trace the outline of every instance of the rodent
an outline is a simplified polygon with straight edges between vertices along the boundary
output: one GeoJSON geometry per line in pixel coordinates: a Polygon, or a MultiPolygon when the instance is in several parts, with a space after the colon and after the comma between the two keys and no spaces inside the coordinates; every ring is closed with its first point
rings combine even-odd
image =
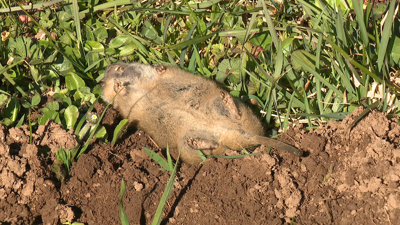
{"type": "Polygon", "coordinates": [[[164,149],[168,146],[180,150],[181,158],[183,162],[193,165],[201,163],[202,159],[196,150],[201,150],[204,155],[222,155],[226,149],[237,149],[260,144],[289,152],[296,156],[302,156],[303,151],[285,143],[265,137],[262,124],[248,106],[217,86],[215,82],[188,72],[177,67],[165,65],[148,65],[137,63],[117,63],[108,66],[102,83],[103,99],[108,103],[119,92],[112,103],[113,107],[125,118],[129,119],[131,125],[141,129],[148,133],[159,146],[164,149]]]}

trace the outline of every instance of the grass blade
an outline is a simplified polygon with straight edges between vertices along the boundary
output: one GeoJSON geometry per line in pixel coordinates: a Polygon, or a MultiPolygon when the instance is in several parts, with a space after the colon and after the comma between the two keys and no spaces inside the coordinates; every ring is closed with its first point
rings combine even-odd
{"type": "MultiPolygon", "coordinates": [[[[361,70],[366,74],[374,78],[377,82],[381,83],[384,81],[374,73],[370,71],[355,60],[351,57],[343,50],[338,46],[331,40],[328,38],[326,38],[326,42],[327,40],[331,46],[337,51],[348,61],[355,66],[361,70]]],[[[388,86],[399,92],[400,90],[400,88],[399,87],[395,87],[389,83],[387,83],[388,86]]]]}
{"type": "Polygon", "coordinates": [[[388,15],[386,20],[384,26],[380,43],[379,47],[377,63],[378,65],[378,72],[380,72],[382,68],[383,61],[387,53],[387,48],[389,41],[389,39],[391,35],[392,27],[394,20],[392,19],[394,15],[395,5],[395,3],[398,1],[391,1],[389,8],[388,15]]]}
{"type": "Polygon", "coordinates": [[[364,22],[364,18],[363,7],[362,9],[363,2],[361,1],[356,0],[352,0],[353,4],[353,5],[357,19],[358,25],[360,29],[362,38],[363,44],[364,49],[368,48],[369,42],[368,34],[365,23],[364,22]]]}
{"type": "Polygon", "coordinates": [[[125,210],[123,204],[123,198],[125,191],[125,184],[124,180],[122,180],[120,192],[119,196],[120,202],[119,201],[120,214],[120,218],[122,225],[129,225],[129,221],[125,210]]]}
{"type": "MultiPolygon", "coordinates": [[[[27,10],[31,10],[35,9],[42,8],[59,3],[66,0],[51,0],[53,1],[49,1],[33,4],[34,5],[29,5],[23,6],[23,9],[27,10]]],[[[11,12],[19,11],[23,10],[19,7],[11,7],[9,8],[4,8],[0,9],[0,13],[4,13],[11,12]]]]}
{"type": "Polygon", "coordinates": [[[171,171],[171,169],[168,162],[165,160],[159,155],[153,151],[145,147],[143,147],[143,148],[148,155],[155,161],[164,169],[167,171],[171,171]]]}
{"type": "Polygon", "coordinates": [[[190,39],[191,40],[184,41],[174,46],[169,47],[172,49],[181,49],[186,46],[189,45],[200,43],[202,43],[204,42],[215,35],[218,35],[218,32],[213,32],[213,33],[206,35],[190,39]]]}
{"type": "Polygon", "coordinates": [[[266,6],[265,1],[260,1],[262,2],[263,10],[264,15],[267,21],[267,23],[269,30],[271,36],[273,41],[276,48],[277,49],[278,49],[279,43],[279,41],[275,27],[273,23],[270,14],[269,16],[269,12],[266,6]]]}
{"type": "MultiPolygon", "coordinates": [[[[174,183],[178,164],[179,163],[176,163],[174,168],[172,172],[166,187],[160,201],[156,211],[156,213],[153,220],[152,225],[156,225],[160,224],[163,211],[165,207],[166,202],[170,195],[174,186],[174,183]]],[[[180,161],[179,160],[180,152],[177,159],[177,162],[180,161]]]]}
{"type": "Polygon", "coordinates": [[[339,12],[337,14],[336,20],[337,36],[339,41],[337,42],[341,41],[340,46],[344,46],[346,49],[344,50],[347,50],[348,45],[347,42],[344,28],[343,23],[344,25],[343,18],[341,8],[340,6],[339,8],[339,12]]]}
{"type": "MultiPolygon", "coordinates": [[[[187,49],[188,46],[183,46],[181,50],[180,59],[180,66],[182,66],[183,68],[185,61],[185,56],[187,49]]],[[[194,31],[197,26],[197,21],[196,21],[185,38],[185,42],[191,40],[191,37],[194,31]]]]}
{"type": "MultiPolygon", "coordinates": [[[[316,84],[316,89],[317,95],[316,93],[317,98],[317,102],[319,110],[319,113],[323,113],[323,106],[322,99],[323,97],[321,91],[321,81],[320,83],[319,79],[314,79],[314,80],[316,84]]],[[[322,42],[322,40],[323,36],[321,35],[318,36],[318,41],[316,53],[315,67],[317,72],[320,73],[320,67],[319,69],[320,64],[321,50],[323,40],[322,42]]]]}
{"type": "Polygon", "coordinates": [[[84,14],[86,13],[93,12],[97,12],[95,11],[111,8],[115,8],[113,7],[124,5],[130,5],[132,4],[131,0],[116,0],[118,1],[113,1],[101,4],[93,7],[94,8],[87,9],[83,11],[79,12],[84,14]]]}
{"type": "Polygon", "coordinates": [[[78,0],[72,0],[73,14],[75,24],[77,40],[78,40],[78,45],[79,51],[82,47],[82,40],[81,29],[79,15],[79,7],[77,1],[78,0]]]}
{"type": "Polygon", "coordinates": [[[291,56],[297,63],[302,64],[303,68],[312,74],[322,83],[327,86],[330,90],[334,90],[335,93],[342,98],[343,98],[343,93],[340,91],[334,86],[330,83],[316,71],[313,69],[306,63],[295,54],[291,54],[291,56]]]}
{"type": "Polygon", "coordinates": [[[92,111],[99,98],[100,97],[96,98],[95,102],[92,104],[84,115],[80,120],[76,128],[75,127],[75,131],[74,135],[78,137],[79,135],[79,133],[83,124],[86,120],[88,113],[92,111]]]}
{"type": "Polygon", "coordinates": [[[167,146],[166,151],[168,163],[169,169],[168,171],[172,171],[173,169],[173,162],[169,151],[169,147],[167,143],[167,146]]]}

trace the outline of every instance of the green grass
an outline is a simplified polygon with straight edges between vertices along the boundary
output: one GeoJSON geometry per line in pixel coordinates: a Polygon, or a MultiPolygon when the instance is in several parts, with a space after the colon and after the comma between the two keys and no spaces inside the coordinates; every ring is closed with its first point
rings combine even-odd
{"type": "Polygon", "coordinates": [[[0,46],[0,58],[2,123],[8,126],[14,126],[19,122],[28,122],[28,117],[22,117],[30,110],[43,110],[38,123],[31,123],[34,127],[50,118],[70,129],[74,128],[68,121],[72,112],[87,113],[86,103],[92,104],[101,93],[99,85],[107,65],[120,61],[174,64],[219,82],[235,96],[256,100],[262,106],[265,122],[286,128],[290,122],[302,118],[307,118],[311,127],[314,120],[340,119],[366,100],[368,104],[380,100],[379,110],[398,113],[397,101],[398,85],[391,81],[391,74],[398,71],[400,54],[399,43],[398,21],[393,19],[397,2],[393,1],[388,5],[361,5],[355,0],[347,5],[353,8],[336,7],[334,1],[312,3],[308,1],[288,2],[260,1],[256,4],[236,1],[205,1],[198,3],[183,1],[180,5],[170,2],[157,4],[152,1],[143,4],[126,1],[93,1],[92,5],[85,1],[70,0],[65,2],[51,1],[42,9],[39,2],[31,7],[41,9],[31,14],[16,4],[12,6],[12,12],[4,12],[9,5],[3,1],[0,26],[4,36],[0,46]],[[45,105],[31,101],[50,94],[59,105],[47,110],[45,105]],[[32,21],[27,24],[20,21],[19,14],[30,14],[32,21]],[[43,40],[32,39],[42,29],[47,34],[43,40]],[[376,84],[384,91],[380,94],[373,92],[372,87],[376,84]]]}
{"type": "MultiPolygon", "coordinates": [[[[151,1],[146,2],[123,0],[109,2],[104,0],[85,1],[79,0],[34,2],[28,9],[22,7],[24,0],[9,5],[11,1],[0,0],[0,27],[2,39],[0,43],[0,123],[10,127],[29,124],[31,132],[50,118],[68,130],[75,129],[78,138],[86,141],[83,129],[89,123],[86,119],[101,94],[100,82],[104,76],[106,66],[118,61],[173,64],[218,82],[234,96],[257,102],[259,106],[255,107],[267,127],[286,129],[294,122],[304,118],[309,128],[332,119],[342,119],[360,105],[367,106],[366,112],[372,108],[398,115],[400,45],[398,1],[375,5],[369,2],[364,5],[359,0],[287,1],[220,1],[182,1],[179,5],[173,2],[151,1]],[[31,121],[31,114],[39,112],[38,121],[31,121]],[[54,102],[45,104],[48,97],[54,98],[54,102]]],[[[93,122],[89,139],[95,136],[106,140],[105,128],[93,122]]],[[[117,137],[125,127],[122,123],[116,131],[117,137]]],[[[87,145],[82,145],[77,156],[86,151],[87,145]]],[[[68,156],[65,149],[62,155],[68,156]]]]}

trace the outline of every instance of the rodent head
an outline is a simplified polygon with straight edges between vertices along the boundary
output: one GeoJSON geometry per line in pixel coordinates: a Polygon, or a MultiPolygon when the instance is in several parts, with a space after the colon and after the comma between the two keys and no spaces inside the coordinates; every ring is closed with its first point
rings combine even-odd
{"type": "Polygon", "coordinates": [[[105,72],[105,76],[102,83],[103,98],[106,102],[110,102],[118,92],[119,93],[112,104],[114,108],[121,111],[130,104],[133,104],[144,95],[153,89],[156,84],[158,79],[167,71],[167,67],[160,65],[154,65],[154,66],[135,63],[117,63],[108,66],[105,72]]]}

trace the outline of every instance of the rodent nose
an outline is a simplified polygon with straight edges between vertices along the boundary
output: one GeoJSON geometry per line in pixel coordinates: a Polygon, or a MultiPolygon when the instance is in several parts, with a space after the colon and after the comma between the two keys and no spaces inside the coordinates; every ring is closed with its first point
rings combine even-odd
{"type": "Polygon", "coordinates": [[[160,75],[165,73],[167,69],[164,65],[155,65],[154,67],[156,70],[159,75],[160,73],[160,75]]]}

